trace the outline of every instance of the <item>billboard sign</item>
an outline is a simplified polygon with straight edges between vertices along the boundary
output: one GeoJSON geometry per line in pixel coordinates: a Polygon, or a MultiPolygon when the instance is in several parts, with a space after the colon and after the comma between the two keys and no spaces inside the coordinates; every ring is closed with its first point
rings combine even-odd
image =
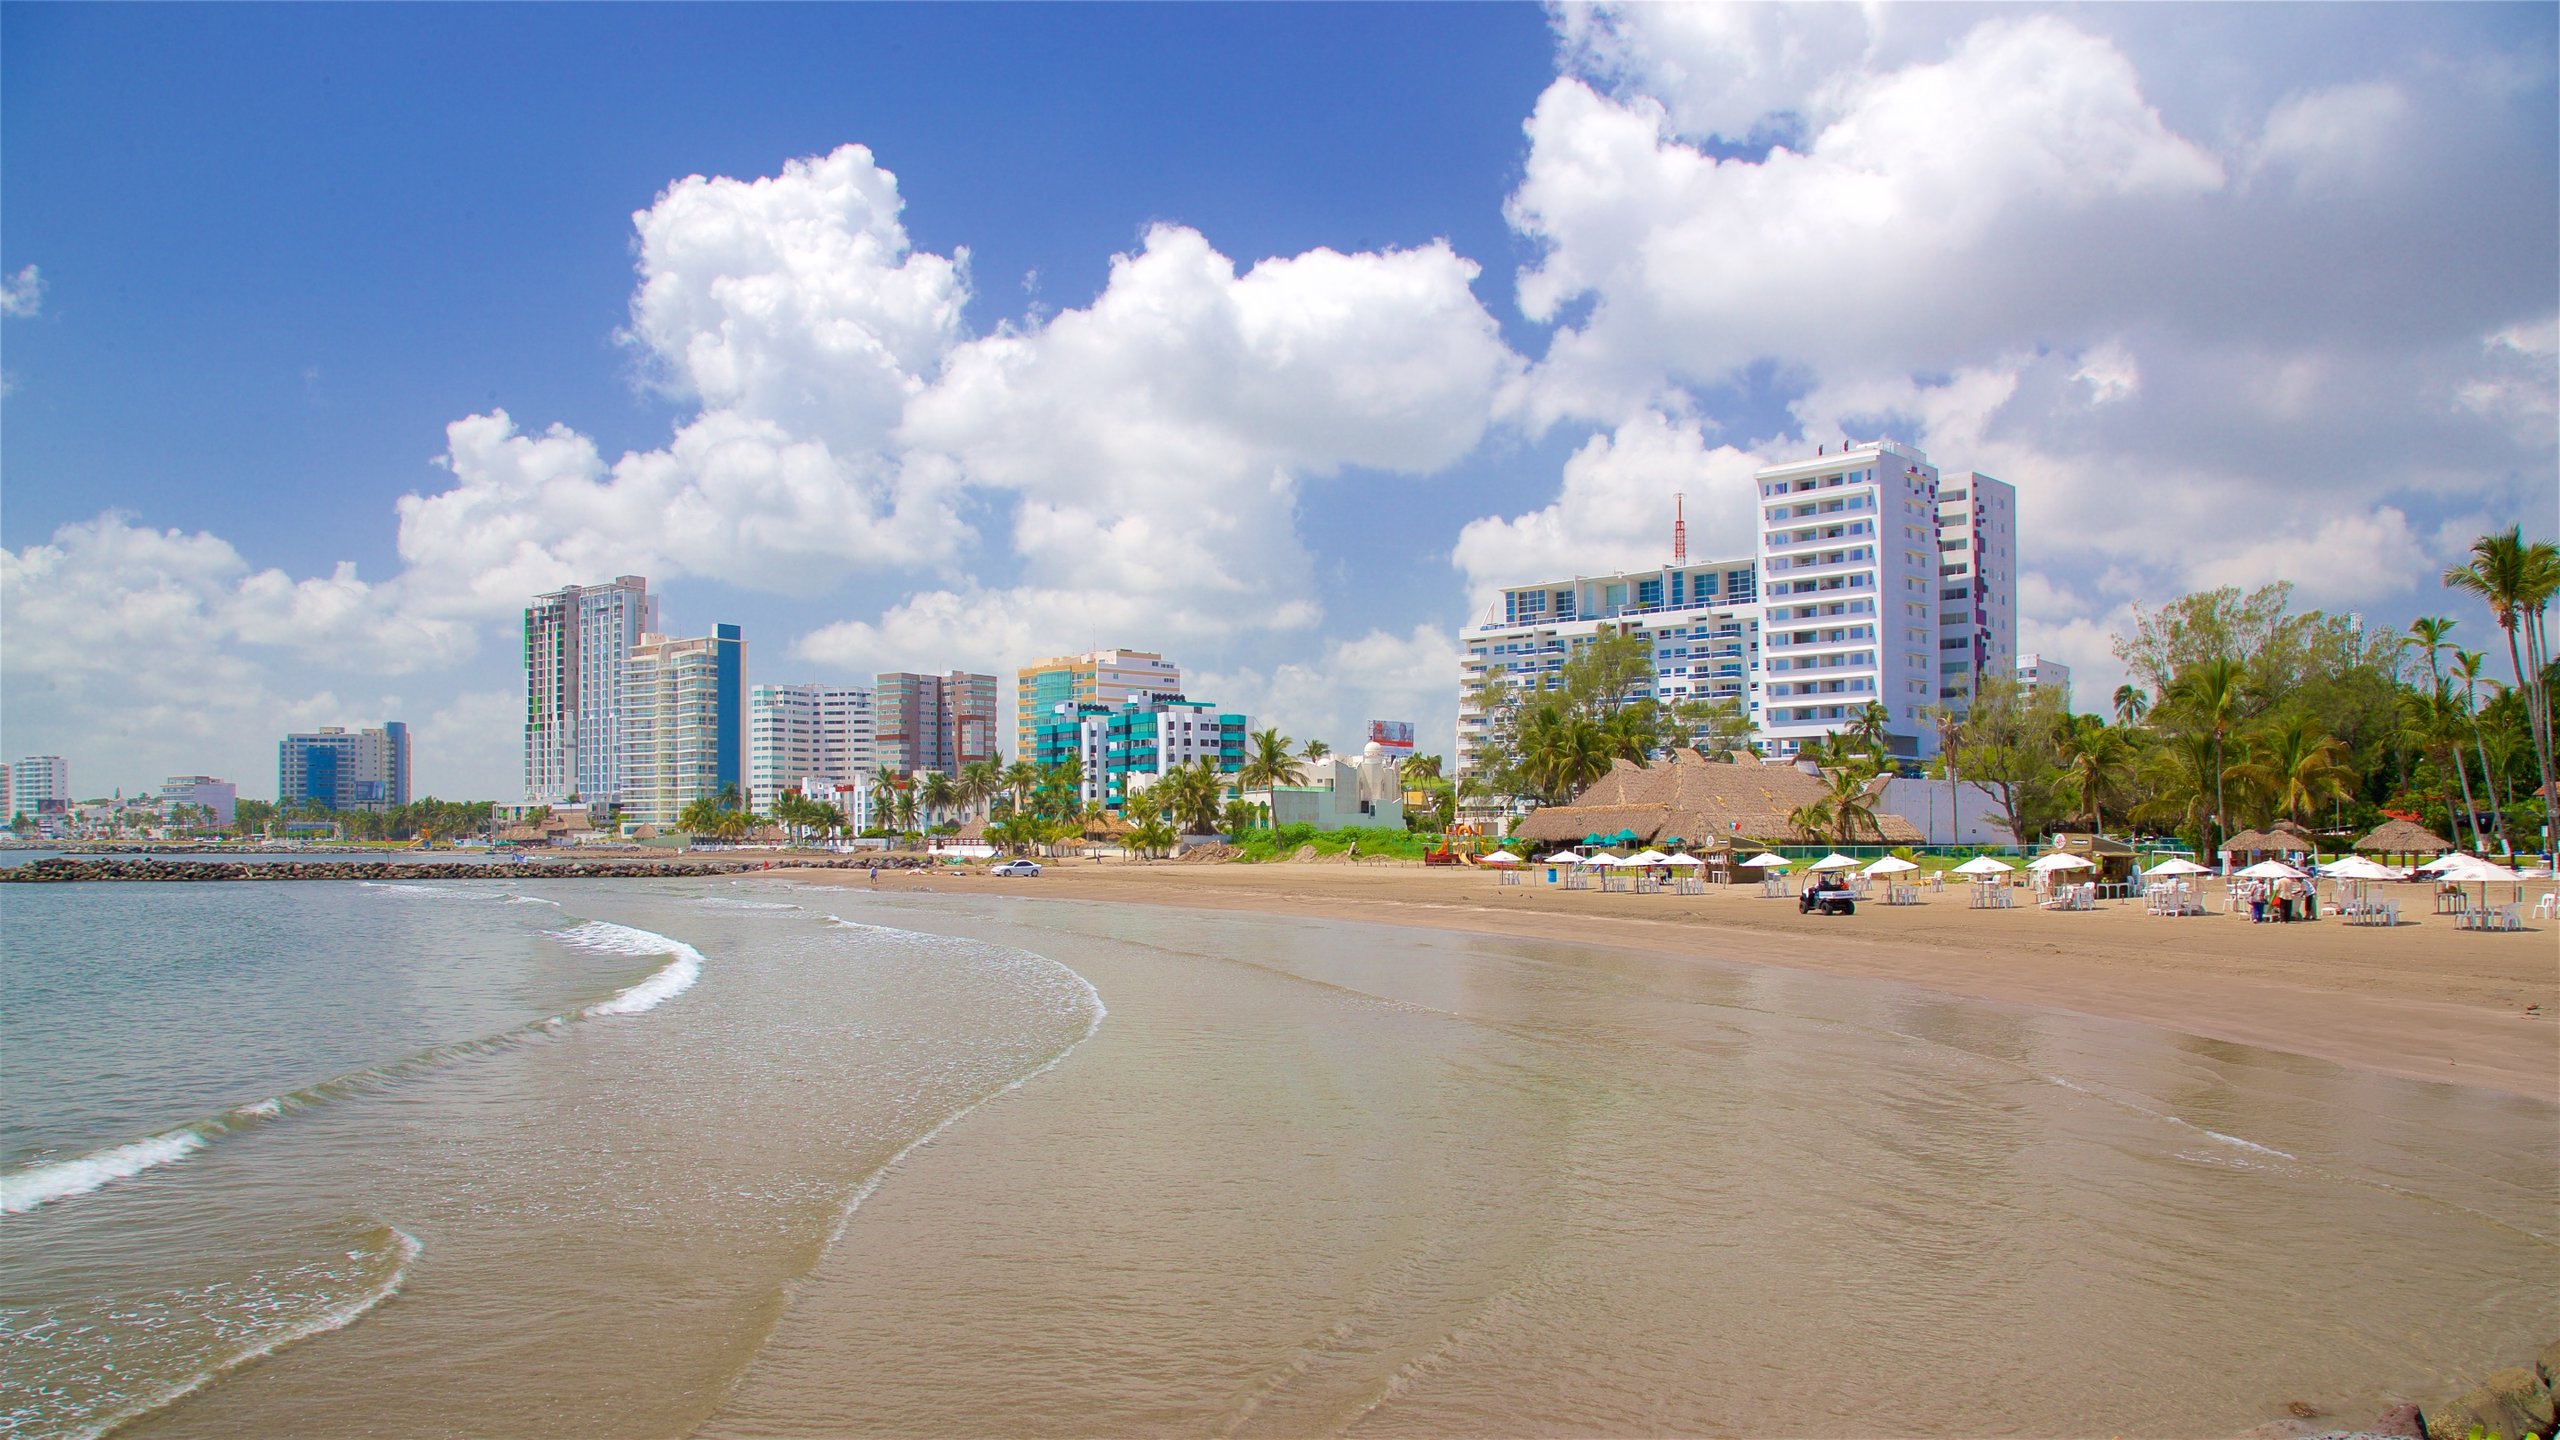
{"type": "Polygon", "coordinates": [[[1372,720],[1370,727],[1370,740],[1391,751],[1410,751],[1414,749],[1414,725],[1410,722],[1379,720],[1372,720]]]}

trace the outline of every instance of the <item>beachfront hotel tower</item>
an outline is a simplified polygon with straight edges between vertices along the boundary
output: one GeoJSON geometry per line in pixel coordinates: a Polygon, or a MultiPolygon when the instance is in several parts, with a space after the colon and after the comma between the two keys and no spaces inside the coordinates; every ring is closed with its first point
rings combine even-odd
{"type": "Polygon", "coordinates": [[[1566,659],[1605,632],[1643,639],[1652,651],[1654,698],[1667,702],[1701,699],[1731,700],[1748,717],[1760,636],[1757,569],[1749,557],[1693,563],[1683,557],[1657,569],[1567,579],[1506,588],[1498,605],[1462,635],[1456,771],[1469,774],[1488,735],[1489,719],[1478,699],[1484,682],[1498,673],[1514,687],[1555,688],[1566,659]]]}
{"type": "Polygon", "coordinates": [[[577,797],[598,809],[618,799],[622,790],[620,726],[625,662],[642,635],[658,629],[657,605],[642,576],[620,576],[608,584],[570,587],[537,597],[524,612],[524,659],[526,679],[525,794],[534,801],[553,805],[577,797]]]}
{"type": "Polygon", "coordinates": [[[750,804],[754,812],[767,814],[784,791],[811,788],[809,782],[866,783],[877,770],[874,691],[866,685],[755,685],[749,692],[750,804]]]}
{"type": "Polygon", "coordinates": [[[1184,683],[1180,668],[1157,653],[1115,648],[1044,659],[1018,669],[1016,681],[1016,758],[1030,758],[1038,745],[1038,729],[1060,713],[1059,706],[1095,705],[1108,708],[1154,696],[1179,695],[1184,683]]]}
{"type": "Polygon", "coordinates": [[[905,776],[928,771],[951,775],[975,761],[999,759],[997,679],[994,675],[955,671],[940,675],[903,672],[880,673],[875,680],[875,753],[880,770],[905,776]]]}
{"type": "Polygon", "coordinates": [[[1758,726],[1764,751],[1789,756],[1807,741],[1850,727],[1871,702],[1885,706],[1890,749],[1904,760],[1935,752],[1935,736],[1925,714],[1940,702],[1941,607],[1938,472],[1918,450],[1883,439],[1756,472],[1764,648],[1758,726]]]}
{"type": "Polygon", "coordinates": [[[2015,489],[1973,471],[1947,482],[1918,449],[1886,438],[1759,470],[1754,477],[1756,553],[1749,558],[1694,564],[1685,559],[1685,525],[1675,522],[1669,566],[1505,588],[1498,605],[1462,633],[1456,769],[1471,772],[1491,724],[1477,698],[1484,681],[1498,671],[1515,685],[1553,686],[1571,653],[1605,631],[1636,635],[1653,650],[1655,698],[1735,700],[1764,754],[1791,756],[1809,741],[1851,728],[1870,704],[1884,706],[1888,747],[1913,765],[1938,749],[1937,713],[1966,709],[1982,674],[2007,675],[2016,661],[2018,564],[2015,489]]]}
{"type": "Polygon", "coordinates": [[[411,802],[412,756],[407,728],[402,722],[390,721],[381,726],[352,732],[342,727],[324,727],[313,733],[289,734],[279,743],[278,804],[284,808],[312,802],[335,810],[384,810],[411,802]]]}
{"type": "Polygon", "coordinates": [[[2016,495],[2013,486],[1977,471],[1954,477],[1941,477],[1938,493],[1938,554],[1940,581],[1939,702],[1947,710],[1960,716],[1968,710],[1980,676],[2007,674],[2017,661],[2016,567],[2016,495]]]}
{"type": "Polygon", "coordinates": [[[621,678],[619,793],[625,821],[671,827],[688,804],[746,784],[744,745],[746,704],[744,644],[739,626],[720,623],[709,636],[682,638],[644,632],[629,650],[621,678]]]}

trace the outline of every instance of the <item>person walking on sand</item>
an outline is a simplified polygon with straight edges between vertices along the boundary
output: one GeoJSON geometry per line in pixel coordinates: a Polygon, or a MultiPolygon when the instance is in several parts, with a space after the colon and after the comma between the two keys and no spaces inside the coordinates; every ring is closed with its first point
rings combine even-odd
{"type": "Polygon", "coordinates": [[[878,866],[876,861],[870,864],[868,868],[868,878],[870,888],[877,889],[878,866]]]}

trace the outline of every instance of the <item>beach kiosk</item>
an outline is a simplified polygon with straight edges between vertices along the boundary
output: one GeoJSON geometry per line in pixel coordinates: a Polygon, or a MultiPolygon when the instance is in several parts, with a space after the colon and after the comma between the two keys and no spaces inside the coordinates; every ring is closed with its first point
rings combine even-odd
{"type": "Polygon", "coordinates": [[[2136,852],[2132,846],[2103,835],[2080,832],[2061,832],[2050,836],[2051,852],[2069,854],[2090,862],[2091,872],[2078,877],[2084,881],[2094,881],[2099,887],[2099,894],[2113,898],[2128,897],[2136,893],[2136,852]]]}

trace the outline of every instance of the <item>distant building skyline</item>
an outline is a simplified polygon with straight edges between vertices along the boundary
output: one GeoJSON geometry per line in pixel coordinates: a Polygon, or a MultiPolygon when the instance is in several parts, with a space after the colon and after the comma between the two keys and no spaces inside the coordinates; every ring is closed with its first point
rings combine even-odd
{"type": "Polygon", "coordinates": [[[759,813],[770,814],[774,802],[786,790],[803,789],[814,778],[842,784],[860,781],[865,787],[878,770],[876,750],[876,692],[869,686],[808,683],[749,687],[750,805],[759,813]]]}
{"type": "Polygon", "coordinates": [[[930,771],[953,776],[964,766],[982,760],[1001,760],[997,681],[993,674],[954,670],[947,673],[883,672],[875,680],[875,754],[881,770],[904,775],[930,771]]]}
{"type": "Polygon", "coordinates": [[[411,802],[413,762],[408,726],[400,721],[386,721],[382,726],[354,730],[330,725],[314,732],[286,735],[278,745],[278,803],[282,808],[314,801],[337,810],[384,810],[411,802]]]}

